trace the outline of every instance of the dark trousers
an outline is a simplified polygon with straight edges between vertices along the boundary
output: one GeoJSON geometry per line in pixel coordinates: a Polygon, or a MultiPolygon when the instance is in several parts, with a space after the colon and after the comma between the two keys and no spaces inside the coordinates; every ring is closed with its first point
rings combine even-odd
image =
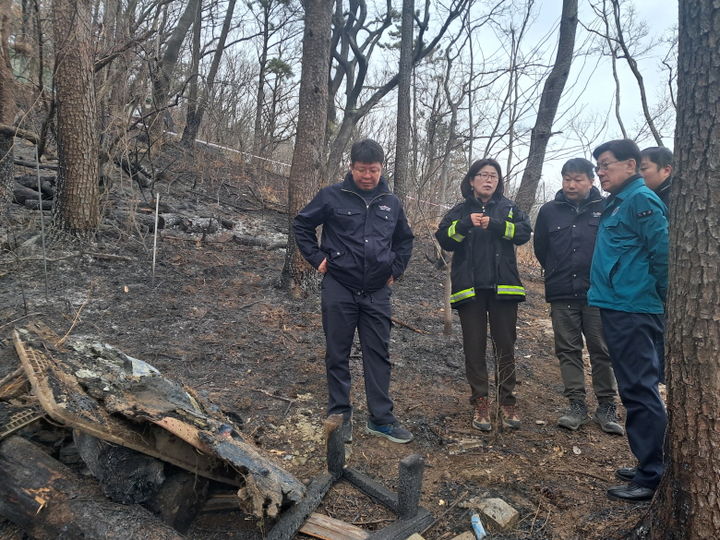
{"type": "Polygon", "coordinates": [[[590,358],[593,388],[598,402],[616,401],[617,387],[607,347],[602,334],[602,323],[599,309],[584,302],[551,302],[551,318],[554,332],[555,352],[560,364],[561,374],[564,386],[564,395],[567,399],[585,401],[586,394],[585,387],[583,354],[583,334],[590,358]]]}
{"type": "Polygon", "coordinates": [[[627,411],[626,430],[630,447],[638,462],[638,469],[633,483],[655,489],[664,471],[663,456],[663,443],[667,421],[666,412],[658,391],[659,375],[659,364],[655,343],[663,331],[663,315],[656,314],[630,313],[605,309],[601,309],[603,331],[613,365],[621,399],[627,411]]]}
{"type": "Polygon", "coordinates": [[[391,308],[390,298],[391,290],[389,286],[370,294],[359,294],[348,289],[327,274],[323,277],[321,297],[323,327],[326,339],[326,369],[328,385],[328,414],[343,414],[347,417],[352,411],[350,399],[351,377],[349,365],[349,358],[356,328],[358,332],[362,353],[366,397],[370,421],[381,425],[394,423],[393,404],[389,396],[391,365],[389,359],[389,344],[391,308]]]}
{"type": "Polygon", "coordinates": [[[514,405],[516,400],[513,394],[516,383],[514,348],[516,339],[517,301],[500,301],[496,299],[494,290],[478,290],[474,300],[458,307],[463,336],[463,343],[465,358],[466,376],[471,388],[471,404],[481,397],[487,397],[489,392],[489,382],[486,359],[487,335],[487,328],[489,320],[491,338],[496,360],[496,382],[499,404],[504,405],[514,405]]]}

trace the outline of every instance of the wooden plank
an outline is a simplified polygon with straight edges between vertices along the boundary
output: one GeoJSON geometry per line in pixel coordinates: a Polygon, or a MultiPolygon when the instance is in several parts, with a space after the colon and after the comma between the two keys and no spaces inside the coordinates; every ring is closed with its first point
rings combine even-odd
{"type": "Polygon", "coordinates": [[[324,540],[366,540],[370,536],[368,532],[358,527],[346,522],[318,513],[312,513],[298,532],[324,540]]]}

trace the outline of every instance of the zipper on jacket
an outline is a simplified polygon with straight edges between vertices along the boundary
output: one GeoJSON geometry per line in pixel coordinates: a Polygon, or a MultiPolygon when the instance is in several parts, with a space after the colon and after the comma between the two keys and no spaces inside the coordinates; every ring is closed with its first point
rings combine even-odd
{"type": "MultiPolygon", "coordinates": [[[[351,190],[350,190],[341,187],[341,191],[352,194],[360,198],[363,203],[366,207],[366,213],[363,232],[365,237],[365,243],[367,243],[366,227],[368,222],[369,212],[371,205],[377,200],[381,198],[388,193],[382,193],[378,195],[373,198],[368,202],[359,194],[351,190]]],[[[367,286],[367,263],[364,259],[363,274],[363,290],[365,290],[367,286]]]]}

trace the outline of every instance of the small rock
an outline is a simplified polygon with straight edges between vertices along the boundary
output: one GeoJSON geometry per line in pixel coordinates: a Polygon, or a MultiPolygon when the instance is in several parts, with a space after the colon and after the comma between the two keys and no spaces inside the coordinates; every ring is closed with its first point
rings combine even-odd
{"type": "Polygon", "coordinates": [[[579,447],[575,446],[574,445],[572,449],[574,454],[579,455],[582,453],[581,449],[579,447]]]}
{"type": "Polygon", "coordinates": [[[485,519],[482,520],[496,531],[504,531],[512,529],[517,523],[519,519],[519,512],[503,500],[498,498],[489,498],[481,501],[479,505],[479,509],[485,519]]]}
{"type": "Polygon", "coordinates": [[[535,423],[537,425],[546,425],[547,423],[546,421],[542,420],[536,420],[535,423]]]}
{"type": "Polygon", "coordinates": [[[425,540],[425,538],[418,533],[414,533],[414,534],[410,536],[405,540],[425,540]]]}

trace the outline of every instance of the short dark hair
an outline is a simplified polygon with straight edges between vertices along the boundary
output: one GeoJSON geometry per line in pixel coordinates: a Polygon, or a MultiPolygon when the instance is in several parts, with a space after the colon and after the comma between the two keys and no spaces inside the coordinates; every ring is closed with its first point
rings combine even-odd
{"type": "Polygon", "coordinates": [[[569,173],[579,173],[586,174],[588,178],[592,180],[594,177],[594,166],[589,160],[582,158],[573,158],[564,163],[561,171],[561,175],[564,176],[569,173]]]}
{"type": "Polygon", "coordinates": [[[646,158],[651,162],[655,164],[659,169],[668,166],[673,166],[673,153],[667,147],[649,147],[642,150],[640,154],[641,158],[646,158]]]}
{"type": "Polygon", "coordinates": [[[486,159],[477,160],[471,164],[470,168],[461,182],[461,192],[464,197],[467,197],[472,194],[472,187],[469,183],[481,169],[487,165],[489,165],[495,168],[498,174],[498,183],[494,195],[502,195],[504,190],[504,185],[501,167],[499,163],[495,160],[490,158],[484,158],[486,159]]]}
{"type": "Polygon", "coordinates": [[[608,151],[612,153],[617,160],[621,161],[634,159],[636,163],[636,171],[639,170],[640,162],[640,151],[637,145],[633,140],[627,139],[618,139],[606,142],[597,147],[593,152],[593,158],[598,159],[600,155],[608,151]]]}
{"type": "Polygon", "coordinates": [[[383,164],[385,159],[384,152],[380,144],[373,140],[368,138],[358,141],[352,145],[350,155],[351,159],[351,163],[361,162],[364,163],[378,163],[383,164]]]}

